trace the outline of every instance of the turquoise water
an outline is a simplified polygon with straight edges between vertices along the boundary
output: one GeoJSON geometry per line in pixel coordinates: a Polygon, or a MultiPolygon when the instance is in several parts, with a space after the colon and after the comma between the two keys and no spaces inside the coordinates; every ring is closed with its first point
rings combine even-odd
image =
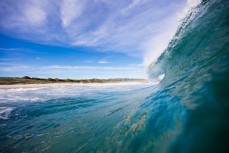
{"type": "MultiPolygon", "coordinates": [[[[178,30],[174,38],[170,43],[166,50],[157,61],[149,67],[149,73],[152,79],[161,74],[165,75],[164,79],[160,82],[158,89],[167,93],[166,95],[170,97],[171,101],[165,101],[163,96],[162,100],[166,105],[168,112],[173,111],[169,106],[177,104],[174,112],[181,111],[176,117],[178,124],[173,123],[174,127],[174,131],[178,131],[175,135],[175,139],[169,142],[170,147],[167,152],[182,153],[191,153],[196,152],[200,153],[204,152],[211,153],[224,153],[229,152],[229,0],[204,0],[195,10],[191,11],[178,30]]],[[[176,121],[168,114],[164,115],[173,121],[176,121]]],[[[170,129],[166,125],[165,129],[170,132],[170,129]]],[[[157,96],[151,99],[157,99],[157,96]]]]}
{"type": "Polygon", "coordinates": [[[0,89],[0,152],[51,152],[55,153],[62,152],[136,152],[140,153],[144,152],[155,153],[225,153],[229,152],[229,36],[229,0],[204,0],[196,9],[192,10],[184,20],[168,47],[156,62],[151,64],[148,71],[151,80],[157,79],[159,76],[164,75],[163,80],[158,85],[146,84],[125,85],[117,86],[66,86],[24,89],[0,89]]]}
{"type": "Polygon", "coordinates": [[[35,88],[1,89],[0,110],[1,123],[0,128],[0,152],[91,152],[103,152],[114,151],[119,152],[127,149],[134,144],[122,144],[123,141],[132,142],[132,134],[137,135],[143,128],[146,120],[147,110],[139,110],[139,106],[144,105],[144,100],[155,86],[151,84],[136,84],[132,85],[126,85],[82,86],[64,86],[35,88]]]}

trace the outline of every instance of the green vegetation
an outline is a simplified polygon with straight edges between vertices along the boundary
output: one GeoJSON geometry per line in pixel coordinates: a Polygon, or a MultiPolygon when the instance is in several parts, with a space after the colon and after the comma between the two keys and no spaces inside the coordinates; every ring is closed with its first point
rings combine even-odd
{"type": "Polygon", "coordinates": [[[122,79],[88,79],[82,80],[66,79],[50,78],[46,79],[44,78],[40,78],[32,77],[32,78],[28,76],[25,76],[20,78],[18,77],[0,77],[0,85],[20,84],[39,84],[56,83],[110,83],[127,82],[135,82],[133,81],[140,82],[146,82],[146,80],[142,79],[130,79],[126,78],[122,79]]]}

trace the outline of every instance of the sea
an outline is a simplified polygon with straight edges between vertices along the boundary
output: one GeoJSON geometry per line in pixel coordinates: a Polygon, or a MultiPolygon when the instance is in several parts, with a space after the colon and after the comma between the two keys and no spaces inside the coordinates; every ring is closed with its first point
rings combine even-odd
{"type": "Polygon", "coordinates": [[[203,0],[196,8],[191,10],[183,20],[175,35],[162,55],[147,68],[150,81],[161,79],[160,83],[145,83],[118,85],[82,85],[70,86],[64,85],[33,88],[22,88],[0,89],[0,153],[6,153],[11,152],[15,153],[26,152],[71,153],[81,152],[86,153],[101,153],[105,152],[114,153],[229,153],[229,147],[229,0],[203,0]]]}

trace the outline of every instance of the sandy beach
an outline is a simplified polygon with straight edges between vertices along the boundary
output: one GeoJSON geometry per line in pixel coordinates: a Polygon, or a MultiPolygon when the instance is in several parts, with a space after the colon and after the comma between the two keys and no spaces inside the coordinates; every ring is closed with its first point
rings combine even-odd
{"type": "Polygon", "coordinates": [[[61,86],[59,87],[66,86],[108,86],[113,85],[111,86],[118,85],[131,85],[135,84],[150,83],[148,82],[117,82],[119,83],[115,82],[117,83],[55,83],[39,84],[20,84],[4,85],[0,85],[0,89],[4,89],[21,88],[29,88],[46,87],[56,87],[61,86]]]}

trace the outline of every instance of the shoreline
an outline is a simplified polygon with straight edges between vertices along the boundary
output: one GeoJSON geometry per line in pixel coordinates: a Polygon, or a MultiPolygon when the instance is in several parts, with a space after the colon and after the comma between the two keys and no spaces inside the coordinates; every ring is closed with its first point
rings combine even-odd
{"type": "Polygon", "coordinates": [[[113,83],[115,82],[98,83],[51,83],[35,84],[14,84],[4,85],[0,85],[0,89],[7,89],[28,88],[47,87],[56,87],[60,86],[58,87],[65,86],[100,86],[117,85],[131,85],[138,84],[151,83],[147,81],[143,82],[134,81],[130,82],[132,81],[128,82],[117,82],[113,83]]]}

